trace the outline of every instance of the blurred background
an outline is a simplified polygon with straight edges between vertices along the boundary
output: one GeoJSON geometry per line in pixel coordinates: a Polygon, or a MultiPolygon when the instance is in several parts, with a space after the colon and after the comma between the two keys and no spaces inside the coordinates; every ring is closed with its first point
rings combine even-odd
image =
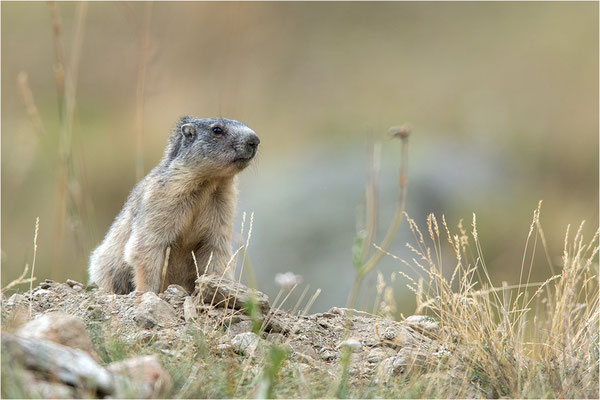
{"type": "MultiPolygon", "coordinates": [[[[566,226],[588,220],[585,230],[588,239],[598,227],[598,3],[592,3],[238,3],[2,3],[2,150],[1,237],[3,287],[32,263],[35,220],[40,219],[35,277],[42,279],[87,281],[88,254],[98,245],[136,182],[159,162],[171,127],[182,114],[203,117],[220,116],[243,121],[261,136],[260,157],[239,178],[240,196],[235,231],[239,231],[242,212],[254,213],[252,235],[247,256],[260,289],[273,298],[279,291],[274,274],[289,271],[303,276],[302,288],[323,289],[310,311],[345,305],[354,276],[351,248],[362,223],[371,143],[381,143],[378,242],[384,235],[396,207],[400,142],[387,136],[389,126],[407,123],[411,125],[406,212],[424,228],[427,213],[443,214],[452,227],[463,217],[468,228],[474,211],[477,215],[479,235],[494,283],[517,284],[525,243],[534,208],[543,199],[541,218],[553,263],[559,268],[566,226]]],[[[414,311],[414,295],[406,289],[404,277],[394,282],[399,312],[414,311]]],[[[367,310],[373,306],[377,273],[373,272],[366,279],[358,304],[367,310]]],[[[404,244],[414,240],[404,222],[390,250],[399,257],[411,257],[404,244]]],[[[535,258],[532,281],[544,280],[552,274],[542,252],[535,258]]],[[[402,264],[386,256],[377,268],[389,284],[391,273],[404,269],[402,264]]]]}

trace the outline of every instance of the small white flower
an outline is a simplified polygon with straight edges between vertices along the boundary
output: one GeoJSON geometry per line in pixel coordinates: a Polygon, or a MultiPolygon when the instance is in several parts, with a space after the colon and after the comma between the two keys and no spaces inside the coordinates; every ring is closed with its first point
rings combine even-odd
{"type": "Polygon", "coordinates": [[[295,274],[292,272],[287,272],[283,273],[276,273],[275,280],[276,284],[280,286],[285,289],[290,289],[294,286],[298,284],[302,283],[303,279],[302,276],[295,274]]]}
{"type": "Polygon", "coordinates": [[[341,343],[338,347],[338,348],[342,347],[346,347],[350,349],[352,352],[356,352],[360,350],[362,346],[359,340],[355,338],[349,338],[341,343]]]}

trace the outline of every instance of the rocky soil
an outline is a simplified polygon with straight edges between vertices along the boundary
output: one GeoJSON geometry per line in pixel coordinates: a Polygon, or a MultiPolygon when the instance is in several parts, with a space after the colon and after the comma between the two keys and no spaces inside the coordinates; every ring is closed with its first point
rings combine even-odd
{"type": "Polygon", "coordinates": [[[178,285],[172,285],[162,294],[134,292],[127,295],[109,294],[70,280],[60,283],[47,280],[31,291],[2,299],[2,356],[10,355],[12,361],[25,369],[24,384],[46,397],[126,397],[129,392],[145,398],[168,396],[173,384],[168,372],[161,366],[160,359],[153,355],[131,358],[107,364],[103,362],[92,345],[94,337],[108,331],[118,336],[126,343],[150,343],[159,352],[176,358],[185,357],[182,344],[188,341],[193,344],[195,333],[216,337],[214,350],[223,356],[254,357],[273,343],[289,349],[289,359],[305,368],[323,371],[333,378],[339,372],[337,367],[344,351],[352,351],[352,362],[348,372],[351,379],[376,378],[384,381],[395,375],[402,374],[409,367],[436,360],[448,353],[448,349],[436,340],[440,328],[434,319],[423,316],[411,316],[401,323],[362,314],[353,310],[333,307],[329,312],[301,316],[271,308],[267,296],[237,283],[203,275],[192,295],[178,285]]]}

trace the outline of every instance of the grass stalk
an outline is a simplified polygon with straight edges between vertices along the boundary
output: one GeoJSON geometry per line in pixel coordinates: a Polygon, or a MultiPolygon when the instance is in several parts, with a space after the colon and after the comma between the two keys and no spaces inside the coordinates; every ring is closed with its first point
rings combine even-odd
{"type": "Polygon", "coordinates": [[[399,193],[395,211],[393,218],[382,242],[378,247],[382,250],[375,251],[368,260],[357,269],[352,287],[350,293],[347,305],[348,308],[355,308],[357,298],[364,279],[376,266],[389,248],[397,232],[402,221],[404,212],[406,195],[407,175],[408,139],[410,131],[405,127],[400,127],[389,130],[393,136],[401,139],[401,151],[399,175],[398,181],[399,193]]]}

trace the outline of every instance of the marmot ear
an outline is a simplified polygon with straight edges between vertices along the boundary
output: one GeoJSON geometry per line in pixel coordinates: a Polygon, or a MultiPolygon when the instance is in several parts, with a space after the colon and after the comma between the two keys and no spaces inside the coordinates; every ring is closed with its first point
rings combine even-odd
{"type": "Polygon", "coordinates": [[[196,133],[194,125],[190,123],[189,123],[181,126],[181,132],[184,137],[188,139],[192,139],[195,135],[196,133]]]}

